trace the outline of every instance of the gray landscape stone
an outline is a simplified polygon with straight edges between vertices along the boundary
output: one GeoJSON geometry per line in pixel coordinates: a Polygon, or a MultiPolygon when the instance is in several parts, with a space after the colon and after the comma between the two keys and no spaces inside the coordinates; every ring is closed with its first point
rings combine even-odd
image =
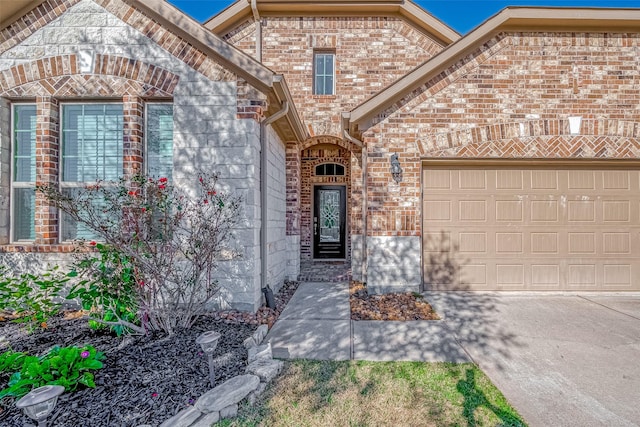
{"type": "Polygon", "coordinates": [[[218,422],[220,419],[220,414],[218,411],[203,415],[199,420],[190,426],[191,427],[211,427],[212,424],[218,422]]]}
{"type": "Polygon", "coordinates": [[[252,336],[250,337],[249,337],[243,341],[243,345],[247,350],[251,348],[256,346],[257,344],[253,336],[252,336]]]}
{"type": "Polygon", "coordinates": [[[207,414],[212,412],[219,411],[231,405],[238,403],[259,386],[261,379],[257,376],[248,374],[235,377],[207,392],[200,397],[195,404],[195,408],[207,414]]]}
{"type": "Polygon", "coordinates": [[[203,413],[194,407],[190,407],[181,411],[177,414],[164,422],[159,427],[188,427],[192,425],[203,413]]]}
{"type": "Polygon", "coordinates": [[[248,351],[248,363],[250,364],[257,360],[262,359],[270,359],[273,357],[272,354],[271,344],[267,342],[267,344],[251,348],[248,351]]]}
{"type": "Polygon", "coordinates": [[[256,390],[255,390],[248,395],[247,398],[248,403],[252,406],[255,404],[259,396],[266,390],[267,384],[263,382],[261,382],[256,390]]]}
{"type": "Polygon", "coordinates": [[[270,359],[259,359],[249,364],[246,370],[246,373],[256,375],[260,378],[262,382],[267,383],[271,382],[281,371],[284,363],[282,361],[270,359]]]}
{"type": "Polygon", "coordinates": [[[233,404],[228,406],[220,411],[220,418],[223,419],[236,417],[238,413],[238,406],[237,404],[233,404]]]}
{"type": "Polygon", "coordinates": [[[263,324],[259,326],[253,334],[252,337],[257,345],[260,345],[266,336],[268,332],[268,326],[263,324]]]}

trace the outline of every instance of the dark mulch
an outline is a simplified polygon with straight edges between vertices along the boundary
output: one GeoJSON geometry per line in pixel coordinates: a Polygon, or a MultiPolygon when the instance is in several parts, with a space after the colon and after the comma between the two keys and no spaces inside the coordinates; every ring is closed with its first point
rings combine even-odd
{"type": "MultiPolygon", "coordinates": [[[[35,355],[45,354],[53,345],[92,345],[105,354],[104,367],[95,374],[97,388],[93,389],[84,388],[74,393],[66,393],[61,396],[53,415],[49,419],[49,426],[82,426],[101,427],[137,426],[141,424],[158,425],[179,411],[193,404],[196,399],[209,389],[207,359],[194,341],[204,331],[215,330],[223,334],[215,353],[216,383],[219,384],[234,376],[244,374],[248,354],[242,343],[260,323],[273,323],[297,287],[297,283],[288,283],[276,297],[277,309],[273,310],[263,307],[256,315],[231,311],[201,317],[191,329],[179,331],[170,337],[159,333],[147,336],[118,338],[105,331],[92,331],[84,318],[66,319],[61,317],[50,320],[47,329],[26,335],[23,326],[8,322],[0,322],[0,352],[9,348],[35,355]]],[[[31,421],[15,408],[13,399],[4,399],[0,404],[0,425],[4,427],[23,427],[31,421]]],[[[0,389],[6,387],[9,378],[7,374],[0,374],[0,389]]]]}
{"type": "Polygon", "coordinates": [[[400,321],[423,320],[438,320],[439,318],[437,314],[430,305],[421,295],[412,293],[393,293],[378,295],[369,295],[365,284],[354,280],[350,284],[350,294],[351,320],[377,320],[400,321]]]}

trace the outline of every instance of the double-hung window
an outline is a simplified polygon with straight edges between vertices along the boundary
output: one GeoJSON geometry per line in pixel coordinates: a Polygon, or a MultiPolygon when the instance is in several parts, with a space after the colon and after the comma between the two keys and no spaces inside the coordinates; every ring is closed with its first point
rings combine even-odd
{"type": "Polygon", "coordinates": [[[35,193],[36,171],[36,106],[32,104],[15,104],[13,110],[13,145],[11,209],[12,213],[12,241],[31,241],[35,239],[35,193]]]}
{"type": "MultiPolygon", "coordinates": [[[[123,104],[99,104],[63,104],[61,114],[62,123],[61,130],[62,137],[61,166],[62,175],[60,181],[61,189],[63,193],[71,194],[80,190],[83,186],[101,181],[117,181],[123,174],[123,104]]],[[[89,239],[95,238],[94,233],[86,227],[77,223],[64,213],[61,216],[61,240],[66,241],[80,238],[89,239]]]]}
{"type": "Polygon", "coordinates": [[[316,52],[314,55],[314,94],[319,95],[333,95],[335,92],[335,54],[331,52],[316,52]]]}

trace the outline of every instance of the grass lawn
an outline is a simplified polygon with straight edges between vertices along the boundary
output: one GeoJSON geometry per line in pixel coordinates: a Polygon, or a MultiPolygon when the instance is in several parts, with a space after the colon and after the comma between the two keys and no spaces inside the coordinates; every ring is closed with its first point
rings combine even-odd
{"type": "Polygon", "coordinates": [[[520,426],[525,424],[499,391],[474,364],[429,363],[413,362],[365,362],[351,361],[339,362],[298,360],[286,363],[283,373],[271,386],[254,407],[246,406],[241,408],[238,419],[220,421],[214,426],[363,426],[520,426]]]}

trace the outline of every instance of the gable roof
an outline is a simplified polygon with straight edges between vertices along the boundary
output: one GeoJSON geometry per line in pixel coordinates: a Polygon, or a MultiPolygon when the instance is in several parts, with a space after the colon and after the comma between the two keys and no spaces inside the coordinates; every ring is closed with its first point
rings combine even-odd
{"type": "MultiPolygon", "coordinates": [[[[259,15],[270,16],[397,16],[403,18],[417,28],[430,35],[436,40],[446,46],[459,39],[460,34],[410,0],[304,0],[254,0],[259,15]]],[[[204,26],[216,34],[221,35],[253,16],[250,0],[238,0],[221,12],[205,22],[204,26]]]]}
{"type": "Polygon", "coordinates": [[[360,130],[369,126],[375,116],[421,86],[426,82],[456,63],[462,58],[478,48],[487,40],[500,32],[511,31],[548,31],[552,30],[569,31],[599,31],[640,32],[640,9],[564,8],[525,7],[508,7],[484,22],[465,36],[389,86],[376,94],[349,112],[343,113],[343,128],[351,133],[359,126],[360,130]]]}
{"type": "MultiPolygon", "coordinates": [[[[283,76],[275,73],[248,55],[221,39],[175,7],[163,0],[124,0],[146,14],[156,22],[180,37],[257,89],[268,96],[269,103],[267,115],[270,115],[281,109],[284,102],[288,102],[289,108],[288,113],[274,124],[277,130],[286,140],[295,139],[299,141],[305,140],[308,136],[308,132],[302,124],[283,76]]],[[[5,28],[42,3],[42,0],[10,0],[12,16],[6,20],[3,12],[1,29],[5,28]]],[[[2,10],[6,10],[3,2],[2,10]]]]}

